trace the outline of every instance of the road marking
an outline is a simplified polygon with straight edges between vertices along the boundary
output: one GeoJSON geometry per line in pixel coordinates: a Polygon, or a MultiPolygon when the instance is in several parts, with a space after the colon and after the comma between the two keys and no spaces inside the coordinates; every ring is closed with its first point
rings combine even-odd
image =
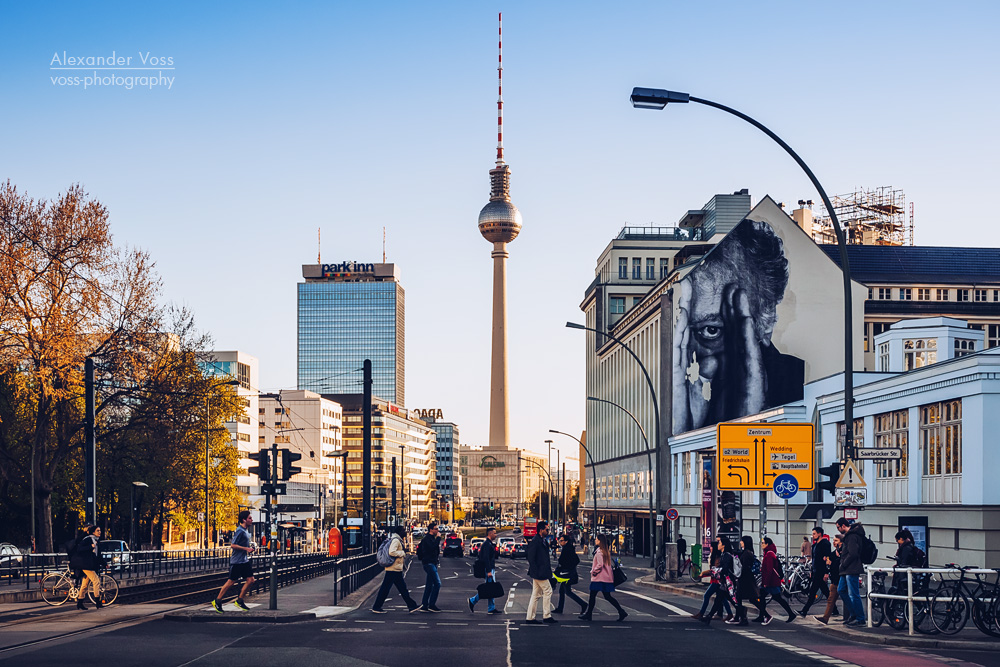
{"type": "Polygon", "coordinates": [[[661,606],[673,612],[678,615],[688,615],[688,612],[680,608],[670,604],[642,594],[624,590],[617,590],[616,592],[633,596],[661,606]]]}
{"type": "Polygon", "coordinates": [[[511,649],[510,626],[510,622],[509,620],[505,622],[506,628],[507,650],[506,663],[507,667],[512,667],[511,656],[511,649]]]}
{"type": "Polygon", "coordinates": [[[361,623],[362,623],[384,624],[385,622],[386,621],[378,620],[357,620],[354,622],[361,623]]]}
{"type": "Polygon", "coordinates": [[[350,607],[332,606],[318,606],[311,609],[306,610],[300,613],[314,613],[317,618],[321,618],[331,616],[342,614],[354,610],[350,607]]]}
{"type": "Polygon", "coordinates": [[[428,623],[424,622],[419,622],[413,621],[415,622],[405,621],[396,621],[393,623],[397,624],[401,624],[420,625],[425,625],[428,623]]]}
{"type": "Polygon", "coordinates": [[[820,661],[830,664],[841,665],[845,667],[861,667],[856,664],[833,657],[786,643],[768,639],[753,632],[742,630],[733,630],[732,632],[753,640],[764,643],[820,661]]]}
{"type": "Polygon", "coordinates": [[[464,622],[460,623],[456,623],[442,622],[440,623],[436,623],[436,625],[443,626],[466,626],[469,624],[464,622]]]}

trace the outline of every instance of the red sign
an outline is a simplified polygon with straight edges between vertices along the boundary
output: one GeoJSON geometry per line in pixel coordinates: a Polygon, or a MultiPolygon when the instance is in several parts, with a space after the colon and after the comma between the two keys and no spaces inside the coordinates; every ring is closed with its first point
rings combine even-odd
{"type": "Polygon", "coordinates": [[[844,518],[850,520],[858,520],[859,512],[858,508],[844,508],[844,518]]]}
{"type": "Polygon", "coordinates": [[[666,519],[669,521],[676,521],[679,516],[679,512],[674,508],[669,508],[666,513],[666,519]]]}

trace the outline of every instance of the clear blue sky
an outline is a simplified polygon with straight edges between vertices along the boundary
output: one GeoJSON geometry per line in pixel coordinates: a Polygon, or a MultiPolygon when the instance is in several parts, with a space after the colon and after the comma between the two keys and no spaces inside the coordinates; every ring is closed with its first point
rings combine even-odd
{"type": "Polygon", "coordinates": [[[1,4],[4,39],[0,44],[0,175],[35,197],[52,197],[76,181],[110,207],[117,242],[147,248],[164,279],[165,300],[190,306],[219,349],[240,349],[259,357],[263,390],[295,385],[295,288],[302,264],[316,262],[316,227],[323,227],[323,256],[331,260],[381,261],[383,225],[386,229],[388,260],[400,265],[407,298],[407,407],[440,407],[470,445],[487,443],[491,272],[490,245],[477,233],[476,218],[487,198],[495,141],[496,12],[504,11],[505,153],[513,172],[513,199],[524,215],[524,229],[509,251],[511,419],[514,444],[543,451],[549,428],[577,433],[584,427],[583,337],[562,324],[583,318],[579,306],[600,252],[625,223],[670,225],[717,193],[748,187],[755,201],[767,193],[780,202],[819,198],[793,162],[762,134],[726,114],[692,104],[657,113],[632,110],[627,99],[633,85],[674,88],[736,107],[770,126],[803,156],[831,194],[885,185],[903,188],[915,208],[918,244],[999,246],[1000,236],[993,199],[998,173],[998,2],[883,2],[543,3],[199,3],[5,2],[1,4]],[[172,88],[136,89],[54,86],[49,62],[64,50],[71,56],[173,57],[172,88]]]}

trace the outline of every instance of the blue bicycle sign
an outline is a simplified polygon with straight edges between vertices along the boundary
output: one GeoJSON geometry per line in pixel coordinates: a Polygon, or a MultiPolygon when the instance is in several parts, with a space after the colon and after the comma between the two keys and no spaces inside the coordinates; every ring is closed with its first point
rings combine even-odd
{"type": "Polygon", "coordinates": [[[794,475],[785,473],[776,477],[773,487],[774,492],[779,498],[787,500],[794,496],[798,491],[798,482],[794,475]]]}

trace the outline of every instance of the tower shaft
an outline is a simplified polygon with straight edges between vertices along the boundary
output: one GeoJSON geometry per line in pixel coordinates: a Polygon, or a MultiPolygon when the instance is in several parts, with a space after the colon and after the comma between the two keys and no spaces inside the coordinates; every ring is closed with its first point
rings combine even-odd
{"type": "Polygon", "coordinates": [[[494,264],[493,279],[492,336],[491,363],[490,408],[489,448],[509,448],[509,426],[507,340],[506,263],[509,256],[504,242],[495,242],[492,256],[494,264]]]}

